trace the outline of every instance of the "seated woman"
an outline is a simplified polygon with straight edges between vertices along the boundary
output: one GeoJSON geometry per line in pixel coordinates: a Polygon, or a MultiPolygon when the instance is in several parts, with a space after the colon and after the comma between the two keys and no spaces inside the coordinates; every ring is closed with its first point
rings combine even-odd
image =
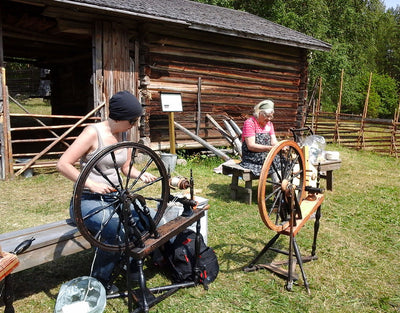
{"type": "MultiPolygon", "coordinates": [[[[73,182],[77,181],[80,171],[74,166],[79,159],[81,170],[96,153],[106,147],[123,141],[125,132],[131,129],[143,112],[142,106],[134,95],[126,91],[121,91],[112,96],[109,102],[109,118],[98,123],[88,125],[63,154],[57,164],[58,171],[73,182]]],[[[113,169],[108,177],[109,181],[105,180],[97,171],[92,171],[85,185],[85,192],[82,198],[82,214],[87,215],[105,202],[111,203],[115,202],[114,198],[115,186],[119,184],[117,176],[113,169]]],[[[120,252],[112,252],[96,249],[91,276],[99,280],[105,287],[108,293],[113,293],[112,274],[120,259],[120,252]]],[[[138,177],[139,171],[134,168],[128,172],[131,154],[127,153],[116,155],[118,167],[125,175],[129,173],[132,178],[138,177]]],[[[112,213],[113,205],[107,211],[108,216],[93,215],[87,220],[89,231],[97,232],[103,222],[112,213]]],[[[119,219],[115,217],[108,223],[109,228],[102,232],[102,236],[106,236],[106,241],[112,241],[119,230],[119,219]]],[[[99,165],[107,171],[115,165],[108,158],[104,158],[99,165]]],[[[140,179],[146,183],[156,180],[155,176],[148,172],[141,174],[140,179]]],[[[131,263],[131,274],[136,270],[135,264],[131,263]]],[[[133,219],[138,220],[136,212],[132,209],[133,219]]],[[[74,214],[71,201],[70,214],[74,219],[74,214]]]]}
{"type": "Polygon", "coordinates": [[[275,133],[273,123],[270,121],[273,119],[274,111],[274,103],[270,100],[264,100],[257,104],[254,108],[253,116],[247,119],[244,123],[242,133],[242,160],[240,164],[243,167],[251,170],[255,176],[259,176],[265,159],[268,153],[278,142],[275,133]]]}

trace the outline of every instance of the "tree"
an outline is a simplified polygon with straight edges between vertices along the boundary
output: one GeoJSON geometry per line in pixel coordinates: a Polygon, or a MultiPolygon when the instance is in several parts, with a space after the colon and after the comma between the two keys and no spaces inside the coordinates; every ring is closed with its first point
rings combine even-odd
{"type": "Polygon", "coordinates": [[[369,98],[376,102],[376,109],[373,110],[375,104],[371,104],[371,114],[375,116],[386,117],[394,113],[393,101],[398,98],[400,75],[400,7],[386,11],[382,0],[267,0],[197,0],[201,2],[224,6],[249,12],[332,44],[331,52],[324,52],[314,51],[310,53],[309,66],[310,87],[321,76],[324,80],[324,90],[322,102],[324,109],[335,111],[338,102],[341,70],[345,70],[346,75],[342,103],[343,112],[362,113],[367,90],[365,86],[365,76],[369,77],[369,73],[373,72],[377,86],[374,86],[373,96],[369,98]]]}

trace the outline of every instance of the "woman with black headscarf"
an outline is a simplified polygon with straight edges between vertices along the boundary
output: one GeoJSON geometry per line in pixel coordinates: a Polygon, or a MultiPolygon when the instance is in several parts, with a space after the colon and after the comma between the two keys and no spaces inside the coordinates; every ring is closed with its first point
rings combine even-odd
{"type": "MultiPolygon", "coordinates": [[[[109,101],[109,116],[107,120],[87,126],[60,158],[57,164],[57,169],[66,177],[74,182],[79,178],[80,171],[73,165],[79,160],[82,169],[91,158],[98,152],[106,147],[117,143],[123,141],[123,133],[131,129],[143,112],[142,106],[134,95],[126,91],[122,91],[115,94],[109,101]]],[[[113,202],[114,187],[96,171],[92,171],[87,179],[85,187],[85,192],[82,196],[81,210],[84,215],[97,207],[106,201],[113,202]]],[[[97,249],[93,265],[92,276],[102,282],[108,292],[112,293],[111,276],[114,268],[120,259],[120,254],[112,252],[105,251],[97,249]]],[[[124,153],[116,156],[116,161],[124,175],[128,175],[130,157],[129,153],[124,153]]],[[[115,225],[102,232],[102,236],[113,238],[118,231],[118,221],[111,221],[108,225],[115,225]]],[[[87,224],[92,226],[91,232],[102,223],[98,214],[91,217],[87,224]]],[[[141,174],[140,179],[145,182],[151,182],[157,178],[148,172],[141,174]]],[[[116,185],[118,185],[118,180],[115,170],[111,170],[108,179],[116,185]]],[[[132,167],[130,175],[133,179],[139,176],[139,171],[132,167]]],[[[73,218],[73,210],[71,205],[70,210],[71,217],[73,218]]],[[[108,159],[104,158],[101,162],[106,163],[108,159]]],[[[107,164],[99,164],[99,166],[107,167],[107,164]]]]}

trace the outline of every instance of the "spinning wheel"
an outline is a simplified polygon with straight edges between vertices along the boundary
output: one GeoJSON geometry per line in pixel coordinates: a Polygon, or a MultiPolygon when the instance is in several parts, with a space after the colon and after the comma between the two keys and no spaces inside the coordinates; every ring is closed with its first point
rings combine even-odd
{"type": "Polygon", "coordinates": [[[306,168],[302,152],[299,146],[294,141],[284,140],[274,147],[268,154],[263,166],[259,180],[258,193],[258,205],[260,214],[263,221],[267,227],[274,231],[280,232],[289,226],[289,219],[290,211],[285,200],[287,193],[289,184],[295,188],[296,200],[300,206],[304,196],[306,180],[306,168]]]}
{"type": "MultiPolygon", "coordinates": [[[[126,271],[127,292],[108,296],[110,298],[128,296],[129,312],[148,312],[149,308],[175,292],[179,289],[196,286],[200,281],[200,275],[194,275],[193,281],[152,288],[147,288],[143,267],[144,259],[156,249],[194,223],[196,223],[196,240],[200,240],[200,220],[205,214],[208,206],[198,207],[193,210],[197,203],[193,198],[193,187],[192,176],[190,182],[186,181],[178,186],[181,189],[191,188],[191,199],[170,196],[170,184],[173,180],[168,175],[163,163],[158,155],[145,145],[129,142],[122,142],[107,147],[97,153],[86,165],[81,172],[75,184],[73,198],[73,210],[75,221],[80,232],[92,245],[106,251],[118,252],[122,255],[120,267],[126,271]],[[172,199],[183,204],[184,209],[181,215],[160,226],[158,225],[162,219],[168,203],[172,199]],[[97,174],[94,178],[102,180],[113,187],[114,191],[108,194],[98,194],[90,192],[86,187],[88,180],[93,178],[93,173],[97,174]],[[139,289],[133,289],[130,275],[131,261],[135,261],[138,269],[138,276],[139,289]],[[141,179],[146,172],[153,175],[157,178],[150,182],[145,182],[141,179]],[[124,170],[125,174],[121,173],[120,168],[126,161],[126,156],[130,161],[128,168],[124,170]],[[139,306],[133,311],[133,300],[139,306]]],[[[195,254],[196,259],[200,254],[200,245],[196,245],[195,254]]],[[[196,265],[194,269],[195,273],[200,272],[196,265]]]]}
{"type": "Polygon", "coordinates": [[[287,279],[286,289],[291,291],[294,280],[298,279],[294,271],[295,263],[299,264],[306,289],[310,292],[306,276],[303,267],[303,262],[318,259],[315,255],[317,234],[319,229],[320,207],[323,200],[323,190],[317,187],[306,186],[308,167],[302,150],[296,142],[289,140],[285,140],[278,143],[268,154],[263,166],[259,180],[258,193],[258,206],[261,217],[266,226],[277,233],[265,246],[257,256],[244,270],[248,272],[265,268],[287,279]],[[315,212],[314,237],[311,256],[302,257],[295,239],[296,235],[315,212]],[[289,256],[287,261],[274,262],[267,264],[255,264],[269,250],[289,256]],[[272,247],[281,234],[289,236],[289,248],[287,252],[272,247]],[[287,271],[283,269],[281,265],[288,265],[287,271]]]}
{"type": "Polygon", "coordinates": [[[150,236],[151,232],[156,233],[156,227],[162,217],[167,206],[169,191],[168,176],[163,163],[156,153],[148,147],[141,144],[130,142],[122,142],[110,146],[103,149],[90,160],[82,171],[75,185],[73,199],[73,209],[77,226],[82,235],[93,245],[107,251],[123,251],[127,248],[132,249],[150,236]],[[109,182],[115,189],[114,193],[106,196],[89,194],[85,188],[86,183],[93,170],[102,176],[105,182],[109,182]],[[130,178],[125,176],[119,171],[118,160],[122,155],[130,155],[131,159],[128,170],[128,174],[138,170],[140,174],[135,178],[130,178]],[[82,200],[89,197],[99,201],[99,206],[87,212],[82,205],[82,200]],[[118,223],[117,227],[120,231],[111,239],[105,234],[114,223],[118,223]],[[155,181],[148,183],[142,182],[141,177],[146,172],[151,173],[157,177],[155,181]],[[135,221],[130,214],[132,206],[138,214],[139,219],[135,221]],[[125,229],[124,220],[130,225],[129,229],[125,229]],[[145,226],[145,217],[147,217],[149,225],[145,226]],[[107,161],[107,168],[100,165],[107,161]],[[113,182],[109,178],[113,176],[117,178],[113,182]],[[99,222],[93,225],[92,219],[99,222]],[[151,219],[150,209],[154,211],[151,219]]]}

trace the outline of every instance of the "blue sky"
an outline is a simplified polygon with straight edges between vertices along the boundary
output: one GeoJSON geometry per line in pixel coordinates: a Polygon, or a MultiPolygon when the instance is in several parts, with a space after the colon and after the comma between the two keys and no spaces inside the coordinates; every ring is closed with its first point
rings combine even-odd
{"type": "Polygon", "coordinates": [[[384,0],[384,2],[386,6],[386,8],[387,8],[391,7],[396,8],[397,4],[398,5],[400,6],[400,0],[384,0]]]}

